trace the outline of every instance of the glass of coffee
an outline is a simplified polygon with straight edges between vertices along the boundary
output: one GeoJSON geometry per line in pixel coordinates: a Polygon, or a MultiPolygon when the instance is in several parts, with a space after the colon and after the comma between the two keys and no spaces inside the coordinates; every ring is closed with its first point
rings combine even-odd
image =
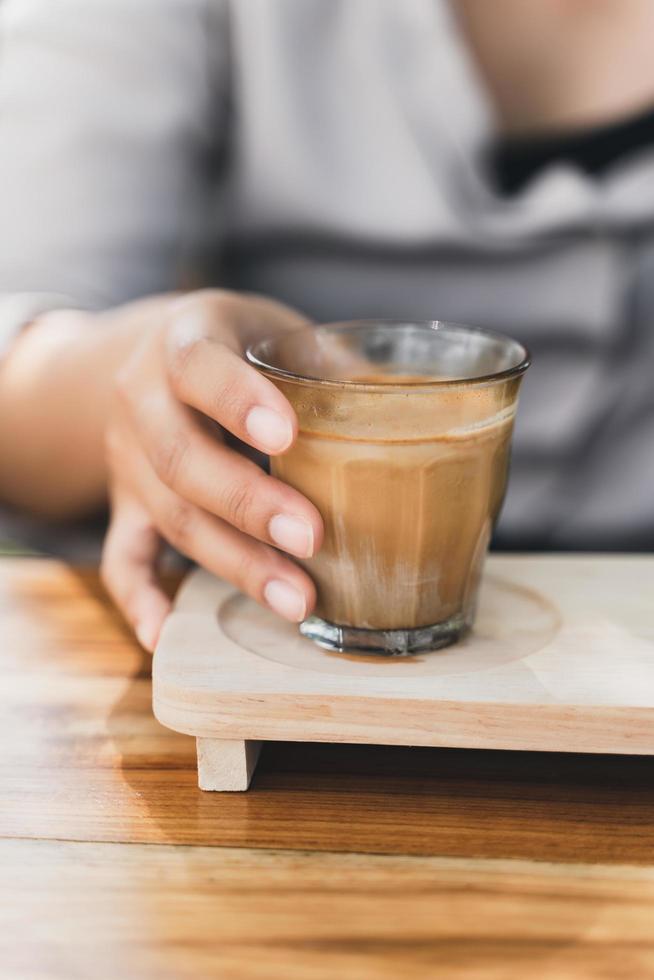
{"type": "Polygon", "coordinates": [[[271,460],[272,473],[304,494],[321,512],[325,526],[324,546],[316,556],[302,563],[315,581],[318,598],[315,614],[300,625],[301,633],[332,650],[402,655],[441,648],[458,640],[472,625],[482,565],[505,492],[512,431],[521,379],[529,364],[529,354],[519,342],[496,333],[448,323],[369,320],[306,328],[257,341],[248,349],[247,358],[278,386],[296,411],[299,425],[298,440],[288,452],[271,460]]]}

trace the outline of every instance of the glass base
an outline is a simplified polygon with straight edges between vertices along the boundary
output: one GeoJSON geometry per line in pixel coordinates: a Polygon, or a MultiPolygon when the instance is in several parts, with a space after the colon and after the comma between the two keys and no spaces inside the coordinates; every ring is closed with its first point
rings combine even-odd
{"type": "Polygon", "coordinates": [[[403,657],[425,652],[437,650],[455,643],[469,630],[470,622],[461,614],[457,614],[449,619],[437,624],[412,629],[378,630],[357,628],[329,623],[317,617],[313,616],[301,623],[299,628],[302,635],[312,640],[320,646],[332,651],[382,655],[392,657],[403,657]]]}

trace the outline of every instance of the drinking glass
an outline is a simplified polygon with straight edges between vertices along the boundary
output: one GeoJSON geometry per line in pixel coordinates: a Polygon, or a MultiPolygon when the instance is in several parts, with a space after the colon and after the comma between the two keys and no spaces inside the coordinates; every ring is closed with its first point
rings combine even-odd
{"type": "Polygon", "coordinates": [[[514,339],[486,330],[437,321],[364,320],[306,328],[258,340],[248,348],[247,359],[275,383],[293,407],[298,418],[299,436],[289,451],[270,460],[272,473],[304,494],[319,509],[325,524],[324,544],[316,556],[301,563],[313,577],[318,592],[315,613],[300,625],[301,633],[331,650],[402,655],[437,649],[457,641],[472,625],[482,565],[505,492],[512,431],[521,380],[530,363],[527,350],[514,339]]]}

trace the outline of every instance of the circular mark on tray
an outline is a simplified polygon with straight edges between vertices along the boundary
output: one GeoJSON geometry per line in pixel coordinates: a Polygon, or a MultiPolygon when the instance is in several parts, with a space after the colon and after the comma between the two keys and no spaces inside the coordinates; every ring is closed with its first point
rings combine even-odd
{"type": "Polygon", "coordinates": [[[554,604],[537,592],[493,576],[488,576],[483,580],[475,628],[464,640],[448,648],[405,658],[360,655],[327,651],[301,636],[294,625],[283,621],[242,594],[232,594],[218,610],[218,619],[223,632],[241,647],[264,658],[293,667],[335,675],[364,676],[413,676],[443,674],[465,674],[491,669],[534,653],[548,644],[560,628],[560,616],[554,604]]]}

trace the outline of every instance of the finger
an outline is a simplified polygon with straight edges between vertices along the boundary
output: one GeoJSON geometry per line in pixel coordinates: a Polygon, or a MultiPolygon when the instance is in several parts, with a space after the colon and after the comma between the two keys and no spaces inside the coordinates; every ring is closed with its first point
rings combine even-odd
{"type": "Polygon", "coordinates": [[[163,623],[170,610],[170,602],[158,584],[156,569],[162,543],[159,534],[146,513],[135,501],[115,499],[110,524],[104,543],[101,566],[101,576],[107,590],[135,632],[140,643],[148,651],[153,652],[163,623]]]}
{"type": "MultiPolygon", "coordinates": [[[[227,301],[221,305],[195,302],[184,305],[175,304],[168,333],[166,359],[169,381],[177,398],[211,418],[244,442],[270,455],[285,451],[297,436],[297,419],[291,406],[275,385],[242,359],[242,328],[239,323],[244,319],[244,302],[227,301]]],[[[269,333],[278,332],[284,323],[287,328],[298,328],[297,314],[283,316],[278,313],[268,315],[267,328],[269,333]]],[[[248,306],[252,319],[264,320],[255,302],[248,306]]]]}
{"type": "Polygon", "coordinates": [[[143,505],[161,534],[179,551],[287,619],[296,622],[306,617],[315,605],[315,588],[309,576],[298,566],[275,549],[247,535],[178,495],[159,480],[146,457],[134,444],[130,449],[129,465],[143,505]]]}
{"type": "Polygon", "coordinates": [[[231,335],[231,345],[235,351],[242,352],[248,344],[264,336],[296,330],[311,324],[311,320],[303,313],[277,300],[252,292],[235,292],[226,290],[208,289],[194,292],[181,297],[169,307],[173,319],[182,313],[200,311],[205,321],[210,323],[213,334],[217,328],[222,332],[231,335]]]}
{"type": "Polygon", "coordinates": [[[160,480],[177,494],[252,536],[301,558],[311,557],[322,545],[323,523],[317,508],[295,489],[267,474],[254,463],[237,453],[196,423],[191,415],[164,389],[156,399],[151,398],[137,420],[139,438],[152,466],[160,480]]]}
{"type": "Polygon", "coordinates": [[[161,491],[156,506],[156,522],[161,532],[175,548],[216,575],[230,582],[240,590],[289,621],[301,622],[315,606],[315,587],[305,572],[275,549],[258,541],[179,497],[161,485],[161,491]]]}

